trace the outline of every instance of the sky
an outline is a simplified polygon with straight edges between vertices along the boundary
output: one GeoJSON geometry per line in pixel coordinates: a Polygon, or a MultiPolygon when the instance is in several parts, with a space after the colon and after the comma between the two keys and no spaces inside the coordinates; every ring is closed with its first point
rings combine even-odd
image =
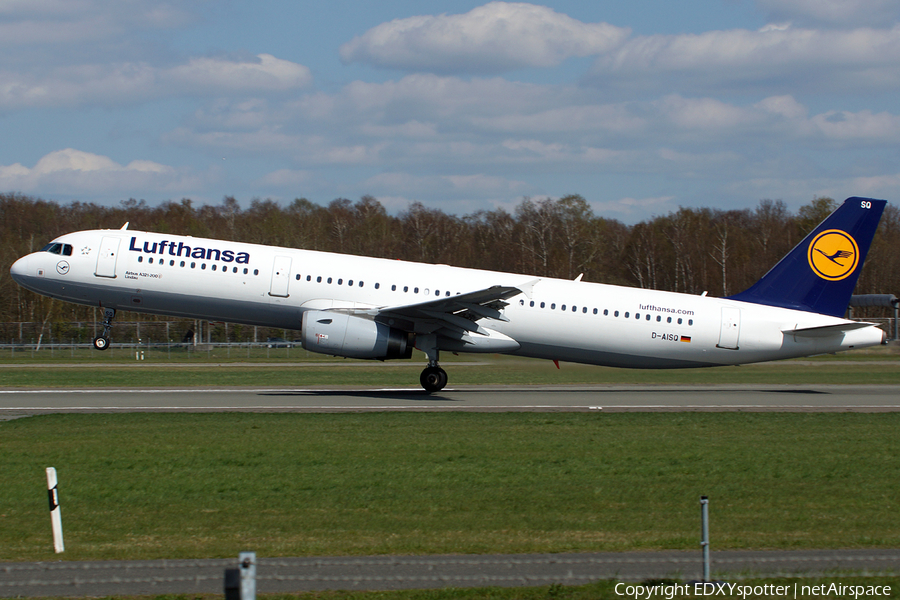
{"type": "Polygon", "coordinates": [[[409,0],[311,2],[304,0],[0,0],[0,192],[113,206],[132,197],[152,205],[189,198],[196,204],[218,204],[233,195],[245,209],[255,197],[287,203],[301,196],[324,206],[335,199],[374,196],[394,215],[416,202],[459,216],[499,208],[511,211],[525,198],[554,198],[580,193],[598,215],[632,224],[685,207],[754,208],[761,199],[782,199],[792,211],[820,196],[900,198],[900,0],[564,0],[535,3],[409,0]]]}

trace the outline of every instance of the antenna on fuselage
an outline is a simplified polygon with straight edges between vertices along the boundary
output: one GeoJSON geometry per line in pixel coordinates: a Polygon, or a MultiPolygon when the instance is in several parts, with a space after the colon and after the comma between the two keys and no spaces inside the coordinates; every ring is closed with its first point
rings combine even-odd
{"type": "Polygon", "coordinates": [[[127,230],[130,222],[127,222],[119,229],[123,231],[126,230],[127,230]]]}

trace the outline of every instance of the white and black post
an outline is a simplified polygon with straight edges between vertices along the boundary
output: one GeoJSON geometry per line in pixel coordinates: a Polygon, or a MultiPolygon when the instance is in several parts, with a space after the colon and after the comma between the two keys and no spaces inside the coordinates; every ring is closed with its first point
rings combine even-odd
{"type": "Polygon", "coordinates": [[[61,518],[61,511],[59,503],[58,484],[56,469],[50,466],[46,471],[48,487],[49,506],[51,517],[54,545],[54,549],[56,553],[60,553],[64,552],[64,545],[61,518]]]}
{"type": "Polygon", "coordinates": [[[703,582],[710,582],[710,558],[709,535],[708,502],[709,503],[708,497],[704,495],[700,497],[701,515],[701,544],[703,559],[703,582]]]}

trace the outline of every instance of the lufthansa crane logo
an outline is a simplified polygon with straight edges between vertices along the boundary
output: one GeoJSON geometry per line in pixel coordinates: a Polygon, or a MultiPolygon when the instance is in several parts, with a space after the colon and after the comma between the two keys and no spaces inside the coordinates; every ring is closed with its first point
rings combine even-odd
{"type": "Polygon", "coordinates": [[[832,229],[824,231],[817,235],[810,244],[808,250],[808,261],[812,269],[819,277],[831,281],[839,281],[849,276],[856,268],[859,262],[859,252],[857,244],[852,236],[841,230],[832,229]]]}

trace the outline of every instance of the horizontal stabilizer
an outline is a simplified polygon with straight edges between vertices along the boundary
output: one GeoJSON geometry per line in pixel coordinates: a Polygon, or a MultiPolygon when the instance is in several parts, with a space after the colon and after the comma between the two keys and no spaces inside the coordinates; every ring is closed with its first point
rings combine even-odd
{"type": "Polygon", "coordinates": [[[782,330],[784,334],[789,334],[801,337],[819,338],[837,335],[844,332],[878,326],[874,323],[853,321],[847,321],[847,322],[831,325],[794,329],[782,330]]]}

